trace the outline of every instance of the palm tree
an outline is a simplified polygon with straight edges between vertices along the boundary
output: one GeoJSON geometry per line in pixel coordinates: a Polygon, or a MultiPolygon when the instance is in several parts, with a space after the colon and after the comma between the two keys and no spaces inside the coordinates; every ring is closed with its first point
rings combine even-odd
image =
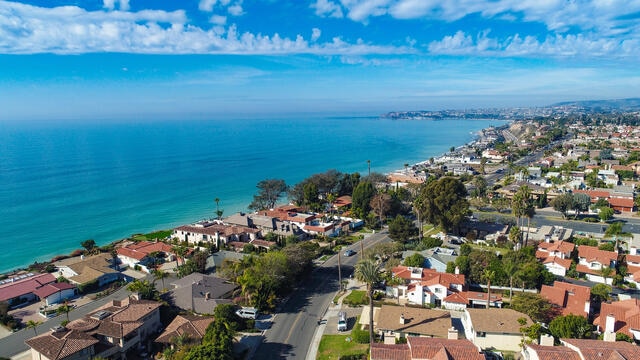
{"type": "Polygon", "coordinates": [[[511,303],[513,288],[513,278],[515,277],[518,270],[518,265],[516,262],[512,261],[507,261],[503,263],[503,269],[505,273],[509,278],[510,291],[509,294],[510,301],[511,303]]]}
{"type": "Polygon", "coordinates": [[[184,266],[184,257],[187,251],[187,249],[183,246],[174,246],[172,249],[174,252],[176,256],[176,266],[180,266],[178,261],[181,257],[182,258],[182,262],[184,266]]]}
{"type": "Polygon", "coordinates": [[[118,256],[117,251],[114,247],[110,252],[110,253],[112,257],[113,266],[116,271],[119,271],[118,256]]]}
{"type": "Polygon", "coordinates": [[[66,315],[66,319],[68,323],[69,321],[69,313],[72,309],[72,308],[66,301],[56,309],[56,313],[59,315],[64,313],[66,315]]]}
{"type": "Polygon", "coordinates": [[[370,170],[371,160],[367,160],[368,168],[368,175],[369,177],[371,172],[370,170]]]}
{"type": "Polygon", "coordinates": [[[216,204],[216,215],[218,220],[220,220],[222,216],[223,212],[224,211],[219,209],[219,205],[220,199],[216,197],[214,200],[216,204]]]}
{"type": "Polygon", "coordinates": [[[369,325],[370,345],[373,344],[374,337],[373,332],[374,332],[373,323],[373,288],[375,284],[379,282],[381,278],[378,265],[372,259],[363,259],[358,262],[355,267],[355,276],[357,280],[366,283],[367,287],[367,294],[369,298],[369,325]]]}
{"type": "Polygon", "coordinates": [[[27,320],[26,327],[28,328],[32,328],[34,331],[34,333],[37,337],[37,326],[43,322],[39,321],[29,320],[28,322],[27,320]]]}
{"type": "Polygon", "coordinates": [[[168,277],[168,273],[160,269],[156,269],[158,270],[154,270],[153,273],[155,280],[156,280],[160,279],[162,282],[162,288],[164,292],[165,287],[164,283],[164,279],[168,277]]]}
{"type": "Polygon", "coordinates": [[[487,303],[487,307],[485,308],[489,309],[490,308],[491,294],[491,282],[495,277],[495,271],[487,269],[486,268],[483,272],[482,277],[484,279],[487,281],[488,296],[487,303]]]}

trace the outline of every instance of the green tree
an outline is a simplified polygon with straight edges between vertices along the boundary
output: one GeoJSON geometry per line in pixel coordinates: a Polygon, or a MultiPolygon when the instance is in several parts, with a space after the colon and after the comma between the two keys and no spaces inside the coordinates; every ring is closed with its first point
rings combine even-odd
{"type": "Polygon", "coordinates": [[[369,259],[363,259],[356,264],[355,271],[355,276],[357,280],[366,283],[367,287],[367,293],[369,300],[369,343],[373,344],[374,340],[373,315],[373,286],[380,281],[381,277],[378,265],[373,261],[369,259]]]}
{"type": "Polygon", "coordinates": [[[487,288],[488,292],[487,299],[487,304],[486,308],[488,309],[490,308],[491,298],[491,282],[495,277],[495,271],[488,269],[484,269],[482,277],[483,277],[483,279],[487,281],[487,288]]]}
{"type": "Polygon", "coordinates": [[[510,306],[513,310],[527,314],[533,321],[547,323],[556,316],[556,311],[553,306],[549,301],[538,294],[523,292],[515,294],[511,302],[510,306]]]}
{"type": "Polygon", "coordinates": [[[362,181],[354,188],[352,198],[352,207],[356,215],[360,218],[365,218],[370,210],[370,204],[371,200],[375,194],[375,189],[372,183],[368,181],[362,181]]]}
{"type": "Polygon", "coordinates": [[[609,225],[605,232],[605,236],[607,237],[611,237],[619,235],[623,233],[622,227],[622,223],[620,222],[613,222],[613,223],[609,225]]]}
{"type": "Polygon", "coordinates": [[[469,204],[466,198],[467,194],[466,188],[460,180],[450,177],[443,177],[438,180],[427,183],[422,188],[414,204],[419,210],[424,219],[430,223],[439,226],[444,230],[448,232],[456,229],[469,213],[469,204]]]}
{"type": "Polygon", "coordinates": [[[162,283],[162,288],[165,289],[164,279],[168,277],[169,275],[168,273],[160,269],[156,269],[154,270],[153,271],[154,279],[156,280],[160,279],[162,283]]]}
{"type": "Polygon", "coordinates": [[[592,328],[592,326],[585,317],[571,314],[564,316],[558,316],[549,323],[549,331],[556,339],[565,338],[574,338],[581,339],[590,337],[592,328]]]}
{"type": "Polygon", "coordinates": [[[81,242],[81,246],[86,249],[86,253],[89,254],[93,254],[96,249],[96,243],[93,239],[89,239],[81,242]]]}
{"type": "Polygon", "coordinates": [[[424,267],[425,257],[419,253],[415,253],[405,258],[404,262],[404,266],[413,267],[424,267]]]}
{"type": "Polygon", "coordinates": [[[513,280],[518,270],[518,265],[519,264],[514,261],[503,261],[503,269],[509,280],[509,294],[510,302],[512,298],[513,300],[513,280]]]}
{"type": "Polygon", "coordinates": [[[252,203],[248,207],[252,210],[258,210],[274,208],[278,200],[287,190],[287,186],[284,180],[280,179],[268,179],[260,181],[257,185],[258,193],[254,195],[252,203]]]}
{"type": "Polygon", "coordinates": [[[232,352],[224,351],[220,351],[220,347],[217,345],[212,343],[208,343],[193,347],[189,351],[184,358],[184,360],[208,360],[212,359],[221,360],[233,360],[232,352]]]}
{"type": "Polygon", "coordinates": [[[394,241],[404,244],[410,240],[418,234],[418,230],[412,221],[398,214],[389,224],[388,228],[389,236],[394,241]]]}
{"type": "Polygon", "coordinates": [[[66,315],[66,321],[69,322],[69,312],[73,309],[66,301],[56,309],[56,313],[59,315],[64,314],[66,315]]]}
{"type": "Polygon", "coordinates": [[[224,211],[219,208],[219,205],[220,199],[216,197],[214,200],[216,204],[216,215],[217,219],[221,219],[224,211]]]}
{"type": "Polygon", "coordinates": [[[611,286],[604,284],[600,283],[595,285],[591,288],[591,301],[594,303],[600,303],[600,302],[608,300],[611,292],[612,290],[611,286]]]}
{"type": "Polygon", "coordinates": [[[314,210],[319,209],[319,192],[316,184],[311,182],[307,182],[303,187],[303,203],[308,207],[314,210]]]}
{"type": "Polygon", "coordinates": [[[564,219],[568,211],[573,208],[573,195],[570,193],[566,193],[559,196],[552,200],[551,204],[555,210],[561,213],[564,219]]]}
{"type": "Polygon", "coordinates": [[[37,336],[37,326],[41,324],[43,322],[39,321],[30,320],[26,322],[26,327],[29,328],[33,329],[35,336],[37,336]]]}
{"type": "Polygon", "coordinates": [[[589,195],[582,193],[577,193],[573,194],[573,210],[575,211],[576,217],[582,212],[588,211],[589,208],[591,203],[591,199],[589,195]]]}
{"type": "Polygon", "coordinates": [[[614,210],[607,206],[608,207],[600,207],[599,209],[599,213],[598,215],[601,221],[604,222],[613,218],[614,214],[614,210]]]}
{"type": "Polygon", "coordinates": [[[157,291],[153,282],[145,279],[143,280],[138,280],[136,279],[130,283],[127,287],[129,291],[138,293],[141,299],[152,300],[157,298],[157,291]]]}

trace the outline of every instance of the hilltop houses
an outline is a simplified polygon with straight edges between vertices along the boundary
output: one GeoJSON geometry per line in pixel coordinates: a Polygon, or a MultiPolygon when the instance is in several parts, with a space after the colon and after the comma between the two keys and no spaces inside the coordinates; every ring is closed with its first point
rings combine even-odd
{"type": "Polygon", "coordinates": [[[416,267],[398,266],[392,269],[393,277],[404,280],[404,284],[396,286],[392,291],[397,298],[406,300],[408,303],[422,305],[433,305],[440,306],[445,298],[453,293],[462,291],[466,288],[465,277],[463,274],[453,274],[437,272],[436,270],[416,267]]]}

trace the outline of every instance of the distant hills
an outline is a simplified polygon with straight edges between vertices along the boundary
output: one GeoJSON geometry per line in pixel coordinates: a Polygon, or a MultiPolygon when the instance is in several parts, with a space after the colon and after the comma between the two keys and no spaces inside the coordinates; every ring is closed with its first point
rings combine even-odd
{"type": "Polygon", "coordinates": [[[562,102],[551,105],[550,107],[560,107],[564,106],[581,108],[585,109],[589,109],[594,112],[604,112],[619,111],[623,112],[640,111],[640,98],[629,98],[625,99],[601,100],[574,101],[568,102],[562,102]]]}
{"type": "Polygon", "coordinates": [[[487,108],[483,109],[447,110],[442,110],[432,111],[426,110],[390,112],[380,116],[384,118],[412,120],[421,120],[466,119],[496,119],[513,120],[537,118],[546,118],[561,115],[568,115],[598,113],[623,113],[636,112],[640,111],[640,98],[629,98],[627,99],[599,100],[592,100],[561,102],[546,106],[538,107],[487,108]]]}

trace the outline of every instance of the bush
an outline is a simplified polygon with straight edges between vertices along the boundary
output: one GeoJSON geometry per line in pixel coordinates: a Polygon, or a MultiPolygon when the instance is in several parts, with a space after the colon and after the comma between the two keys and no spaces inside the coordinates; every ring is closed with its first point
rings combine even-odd
{"type": "Polygon", "coordinates": [[[632,282],[628,284],[628,287],[632,289],[636,289],[637,287],[635,283],[632,282]]]}
{"type": "Polygon", "coordinates": [[[369,342],[369,332],[361,329],[360,330],[357,326],[353,329],[351,334],[354,341],[354,342],[362,344],[368,344],[369,342]]]}
{"type": "Polygon", "coordinates": [[[365,354],[352,354],[348,355],[343,355],[339,357],[339,360],[365,360],[367,359],[367,355],[365,354]]]}

